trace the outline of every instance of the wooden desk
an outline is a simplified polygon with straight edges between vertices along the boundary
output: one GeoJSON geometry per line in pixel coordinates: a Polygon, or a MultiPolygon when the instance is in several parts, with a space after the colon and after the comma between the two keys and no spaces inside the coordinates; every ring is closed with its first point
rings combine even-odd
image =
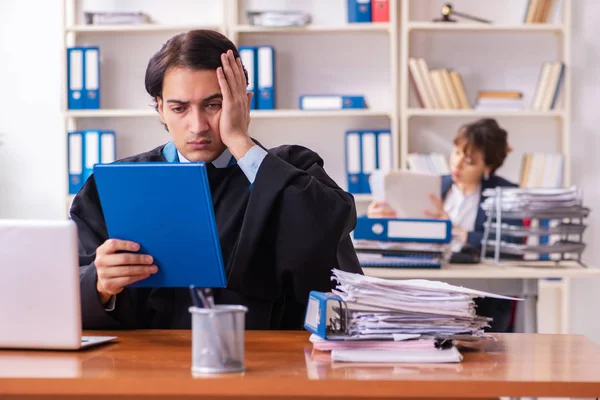
{"type": "Polygon", "coordinates": [[[136,331],[132,332],[113,332],[120,337],[118,342],[93,349],[75,352],[0,351],[0,399],[24,398],[18,395],[75,396],[82,398],[88,395],[134,397],[158,396],[172,399],[193,396],[197,398],[251,398],[256,399],[289,398],[300,399],[333,397],[353,399],[364,398],[477,398],[506,396],[561,397],[600,397],[600,347],[583,336],[514,334],[498,335],[499,342],[490,344],[485,352],[464,352],[465,360],[459,364],[429,365],[379,365],[333,364],[311,360],[311,349],[307,332],[264,332],[250,331],[246,333],[246,372],[241,374],[194,377],[191,372],[191,344],[189,331],[136,331]]]}
{"type": "MultiPolygon", "coordinates": [[[[600,268],[586,268],[573,261],[566,261],[557,266],[553,266],[547,262],[532,261],[528,262],[510,261],[503,261],[501,267],[490,261],[478,264],[450,264],[441,269],[407,268],[363,268],[365,275],[387,279],[412,279],[416,278],[436,280],[461,279],[484,280],[519,280],[523,283],[519,295],[525,300],[524,309],[524,328],[527,333],[537,333],[537,304],[538,282],[543,279],[558,278],[562,280],[561,314],[563,320],[560,333],[570,333],[570,285],[571,279],[597,279],[600,283],[600,268]]],[[[511,295],[516,293],[505,293],[511,295]]]]}

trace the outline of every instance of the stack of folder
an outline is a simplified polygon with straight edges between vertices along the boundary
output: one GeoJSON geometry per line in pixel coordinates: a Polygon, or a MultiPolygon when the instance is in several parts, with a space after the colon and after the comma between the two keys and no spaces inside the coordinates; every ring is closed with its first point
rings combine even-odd
{"type": "Polygon", "coordinates": [[[67,49],[67,63],[68,109],[72,110],[83,109],[100,109],[100,51],[98,47],[71,47],[67,49]]]}
{"type": "Polygon", "coordinates": [[[336,361],[381,362],[459,362],[462,358],[455,346],[456,342],[477,342],[488,336],[483,329],[488,326],[491,319],[477,315],[474,297],[489,297],[517,300],[511,298],[451,285],[443,282],[424,280],[388,280],[333,270],[333,279],[339,283],[332,293],[310,292],[304,327],[314,334],[311,339],[316,350],[331,351],[331,360],[336,361]]]}
{"type": "Polygon", "coordinates": [[[83,131],[74,131],[68,133],[68,141],[67,145],[68,163],[69,195],[77,194],[87,180],[92,175],[94,165],[100,163],[104,164],[114,162],[116,158],[116,140],[114,131],[100,130],[87,130],[83,131]]]}
{"type": "Polygon", "coordinates": [[[392,139],[390,130],[351,130],[346,132],[345,137],[345,161],[348,191],[353,194],[366,194],[371,193],[371,188],[369,180],[371,175],[376,171],[388,172],[393,169],[392,139]]]}
{"type": "Polygon", "coordinates": [[[248,82],[247,91],[253,93],[253,97],[250,105],[250,109],[269,110],[273,110],[276,108],[275,97],[275,52],[273,47],[269,46],[259,46],[255,47],[249,46],[243,46],[239,48],[240,58],[244,67],[246,68],[248,75],[248,82]]]}
{"type": "Polygon", "coordinates": [[[361,267],[417,268],[441,268],[449,259],[451,255],[452,225],[450,220],[420,219],[392,218],[373,218],[361,217],[357,219],[357,223],[354,233],[354,244],[361,267]]]}

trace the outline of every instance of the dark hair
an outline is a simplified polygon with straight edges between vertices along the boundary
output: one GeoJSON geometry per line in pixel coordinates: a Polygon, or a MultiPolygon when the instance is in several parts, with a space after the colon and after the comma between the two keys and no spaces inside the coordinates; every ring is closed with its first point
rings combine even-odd
{"type": "Polygon", "coordinates": [[[468,153],[474,149],[482,152],[484,157],[484,162],[486,166],[490,167],[490,174],[494,174],[497,169],[501,167],[506,157],[511,150],[507,141],[507,132],[499,126],[495,119],[487,118],[483,118],[469,124],[463,125],[459,130],[454,140],[455,145],[465,144],[465,152],[468,153]]]}
{"type": "MultiPolygon", "coordinates": [[[[145,89],[153,99],[155,108],[157,108],[156,98],[162,96],[163,82],[165,74],[170,68],[177,67],[188,68],[194,70],[215,70],[222,65],[220,56],[232,49],[235,58],[239,58],[239,53],[235,45],[226,37],[220,33],[212,30],[198,29],[178,34],[170,38],[157,53],[152,56],[147,67],[145,77],[145,89]]],[[[244,74],[248,83],[248,75],[244,67],[244,74]]]]}

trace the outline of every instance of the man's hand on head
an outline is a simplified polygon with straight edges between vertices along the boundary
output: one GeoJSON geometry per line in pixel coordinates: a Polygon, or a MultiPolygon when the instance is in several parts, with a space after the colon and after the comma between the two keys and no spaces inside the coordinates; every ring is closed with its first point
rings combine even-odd
{"type": "Polygon", "coordinates": [[[217,75],[219,84],[223,97],[223,101],[219,124],[219,128],[222,142],[227,146],[234,157],[239,160],[255,145],[249,136],[248,131],[250,120],[250,102],[252,98],[252,93],[247,92],[247,84],[240,58],[234,59],[233,51],[229,50],[228,52],[221,55],[222,67],[217,68],[217,75]]]}

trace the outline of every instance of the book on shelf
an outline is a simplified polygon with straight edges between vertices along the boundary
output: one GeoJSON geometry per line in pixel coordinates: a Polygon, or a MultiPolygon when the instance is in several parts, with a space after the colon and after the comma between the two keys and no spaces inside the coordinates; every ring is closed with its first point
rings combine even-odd
{"type": "Polygon", "coordinates": [[[523,110],[525,107],[522,93],[517,91],[479,91],[476,102],[475,109],[480,110],[523,110]]]}
{"type": "Polygon", "coordinates": [[[524,20],[524,24],[535,24],[544,23],[548,24],[552,23],[556,23],[559,10],[560,10],[561,0],[528,0],[524,20]]]}
{"type": "Polygon", "coordinates": [[[519,186],[522,188],[558,188],[562,187],[564,166],[564,156],[559,153],[527,153],[523,157],[520,182],[519,186]]]}
{"type": "Polygon", "coordinates": [[[457,71],[450,71],[444,68],[429,69],[426,61],[422,58],[409,58],[408,67],[416,92],[420,106],[427,109],[471,109],[461,76],[457,71]]]}
{"type": "Polygon", "coordinates": [[[541,68],[534,97],[530,108],[534,111],[547,111],[555,109],[555,108],[564,77],[565,64],[560,61],[556,61],[552,62],[544,62],[541,68]]]}
{"type": "Polygon", "coordinates": [[[370,23],[374,22],[376,23],[389,22],[390,18],[390,0],[347,0],[347,23],[370,23]]]}

